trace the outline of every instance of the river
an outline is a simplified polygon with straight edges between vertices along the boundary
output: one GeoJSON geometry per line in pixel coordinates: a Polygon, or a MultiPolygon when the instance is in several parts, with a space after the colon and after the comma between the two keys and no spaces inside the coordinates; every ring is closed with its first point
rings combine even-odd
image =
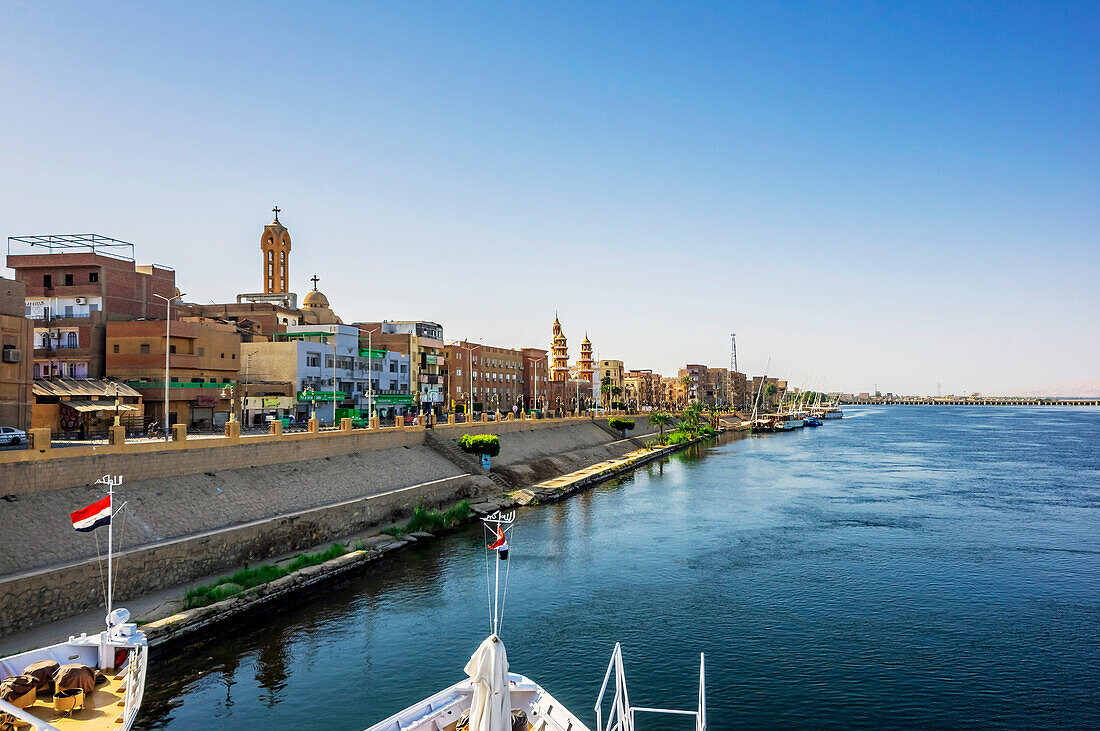
{"type": "MultiPolygon", "coordinates": [[[[786,434],[722,437],[560,503],[521,509],[511,543],[511,576],[502,634],[513,670],[538,681],[585,722],[594,724],[593,703],[615,641],[622,642],[632,703],[695,709],[699,652],[706,652],[709,728],[927,726],[1100,727],[1100,409],[1049,408],[849,407],[843,420],[786,434]]],[[[461,668],[487,632],[485,565],[481,528],[471,527],[383,559],[364,575],[278,612],[263,614],[182,651],[153,652],[140,729],[361,729],[464,677],[461,668]]],[[[641,729],[691,728],[683,719],[661,719],[641,729]]]]}

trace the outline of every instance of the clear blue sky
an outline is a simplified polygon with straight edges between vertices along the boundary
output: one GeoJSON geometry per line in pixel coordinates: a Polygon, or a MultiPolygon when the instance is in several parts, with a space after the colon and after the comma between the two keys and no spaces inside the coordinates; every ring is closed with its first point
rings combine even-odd
{"type": "Polygon", "coordinates": [[[135,242],[139,261],[173,265],[190,300],[223,301],[260,288],[259,234],[276,203],[293,237],[292,286],[301,293],[314,273],[344,320],[424,318],[443,322],[447,336],[509,346],[547,346],[555,308],[575,350],[586,329],[602,356],[669,373],[686,361],[727,365],[730,331],[737,331],[741,370],[771,372],[831,388],[923,393],[1013,390],[1026,385],[1100,379],[1100,245],[1100,3],[476,3],[291,3],[5,3],[0,6],[0,235],[94,231],[135,242]]]}

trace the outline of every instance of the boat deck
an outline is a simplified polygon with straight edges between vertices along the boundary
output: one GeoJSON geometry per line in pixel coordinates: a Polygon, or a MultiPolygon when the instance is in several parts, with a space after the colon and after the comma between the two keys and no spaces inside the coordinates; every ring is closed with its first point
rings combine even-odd
{"type": "Polygon", "coordinates": [[[90,695],[85,696],[83,708],[75,710],[68,714],[62,714],[54,709],[51,695],[41,694],[34,704],[23,711],[52,725],[61,731],[80,729],[97,731],[104,730],[113,731],[122,727],[123,719],[123,687],[125,672],[107,675],[108,682],[97,685],[90,695]]]}

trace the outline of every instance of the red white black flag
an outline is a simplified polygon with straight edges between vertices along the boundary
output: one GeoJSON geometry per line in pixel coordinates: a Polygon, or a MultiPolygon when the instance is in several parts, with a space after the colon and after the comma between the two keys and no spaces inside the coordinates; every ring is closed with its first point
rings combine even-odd
{"type": "Polygon", "coordinates": [[[108,496],[84,508],[71,513],[73,527],[78,531],[89,532],[101,526],[109,524],[111,520],[111,495],[108,496]]]}
{"type": "Polygon", "coordinates": [[[499,525],[497,527],[497,538],[493,543],[487,546],[488,549],[497,551],[500,560],[507,560],[508,554],[508,545],[503,531],[499,525]]]}

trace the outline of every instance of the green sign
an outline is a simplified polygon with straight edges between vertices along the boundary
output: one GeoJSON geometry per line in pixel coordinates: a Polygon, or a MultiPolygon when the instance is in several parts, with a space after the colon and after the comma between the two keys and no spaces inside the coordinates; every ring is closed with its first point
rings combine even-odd
{"type": "MultiPolygon", "coordinates": [[[[311,393],[299,390],[297,398],[298,402],[323,401],[333,401],[333,392],[323,391],[315,391],[311,393]]],[[[347,393],[336,391],[335,394],[336,400],[342,400],[347,397],[347,393]]]]}
{"type": "Polygon", "coordinates": [[[359,356],[363,358],[376,358],[380,359],[385,357],[388,352],[384,349],[375,349],[359,348],[359,356]]]}
{"type": "Polygon", "coordinates": [[[413,401],[412,394],[380,394],[373,397],[376,405],[411,405],[413,401]]]}

